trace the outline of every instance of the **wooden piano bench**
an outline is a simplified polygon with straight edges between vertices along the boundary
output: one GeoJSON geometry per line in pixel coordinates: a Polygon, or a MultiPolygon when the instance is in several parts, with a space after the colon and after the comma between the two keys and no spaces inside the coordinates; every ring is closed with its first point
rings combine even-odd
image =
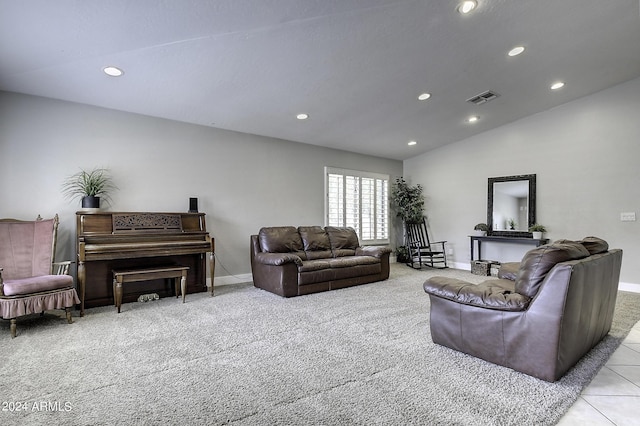
{"type": "Polygon", "coordinates": [[[121,310],[123,288],[122,287],[124,283],[144,281],[159,279],[169,279],[173,278],[175,281],[175,289],[177,298],[179,293],[178,284],[179,279],[183,303],[185,303],[186,291],[186,283],[188,267],[176,265],[170,266],[160,266],[134,269],[118,270],[113,270],[113,286],[114,302],[119,314],[121,310]]]}

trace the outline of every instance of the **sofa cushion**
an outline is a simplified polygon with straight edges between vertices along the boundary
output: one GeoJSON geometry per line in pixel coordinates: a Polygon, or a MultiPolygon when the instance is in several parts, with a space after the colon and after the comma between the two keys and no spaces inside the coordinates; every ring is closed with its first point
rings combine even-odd
{"type": "Polygon", "coordinates": [[[562,240],[549,245],[544,245],[531,250],[527,252],[520,263],[520,268],[517,275],[515,285],[515,291],[520,294],[533,298],[537,293],[547,273],[558,263],[573,260],[581,259],[589,256],[587,249],[580,243],[566,240],[562,240]]]}
{"type": "Polygon", "coordinates": [[[373,275],[380,274],[381,270],[381,265],[379,262],[372,264],[361,264],[346,268],[332,268],[335,274],[334,279],[338,280],[355,278],[358,277],[363,277],[369,275],[373,275]]]}
{"type": "Polygon", "coordinates": [[[608,251],[609,247],[606,241],[597,237],[590,236],[578,241],[562,239],[563,240],[557,240],[554,244],[560,243],[571,242],[580,243],[586,248],[590,255],[602,253],[608,251]]]}
{"type": "Polygon", "coordinates": [[[329,259],[333,257],[333,254],[331,250],[325,250],[321,251],[311,251],[305,252],[306,255],[308,260],[323,259],[329,259]]]}
{"type": "Polygon", "coordinates": [[[326,227],[325,229],[328,235],[334,257],[349,256],[355,255],[355,251],[359,246],[359,241],[356,233],[354,229],[350,227],[326,227]]]}
{"type": "Polygon", "coordinates": [[[332,256],[331,247],[328,235],[322,227],[318,226],[300,226],[298,230],[303,243],[303,246],[309,260],[327,258],[331,258],[332,256]]]}
{"type": "Polygon", "coordinates": [[[3,290],[5,296],[23,295],[40,292],[62,289],[73,286],[73,278],[69,275],[44,275],[14,280],[5,280],[3,290]]]}
{"type": "MultiPolygon", "coordinates": [[[[321,268],[313,270],[310,267],[303,271],[299,268],[298,279],[298,285],[306,285],[332,281],[350,279],[372,275],[380,274],[382,267],[380,262],[373,264],[362,264],[349,267],[339,268],[321,268]]],[[[324,263],[324,260],[319,261],[324,263]]]]}
{"type": "Polygon", "coordinates": [[[338,280],[376,274],[380,274],[382,266],[380,259],[370,256],[350,256],[346,257],[303,261],[298,267],[298,280],[300,285],[314,284],[320,282],[338,280]]]}
{"type": "Polygon", "coordinates": [[[262,251],[273,253],[302,252],[303,250],[303,244],[297,229],[292,226],[285,226],[281,227],[264,227],[259,230],[259,240],[262,251]]]}
{"type": "Polygon", "coordinates": [[[331,267],[330,262],[329,264],[329,259],[320,259],[314,260],[303,261],[301,265],[298,265],[298,272],[305,272],[316,271],[326,269],[330,269],[331,267]]]}
{"type": "Polygon", "coordinates": [[[298,285],[306,285],[329,281],[335,279],[335,274],[329,263],[329,259],[319,259],[315,260],[302,261],[302,265],[298,266],[298,285]]]}
{"type": "Polygon", "coordinates": [[[608,243],[604,240],[597,237],[592,236],[588,236],[579,242],[588,250],[591,255],[606,252],[609,248],[608,243]]]}
{"type": "Polygon", "coordinates": [[[365,265],[380,264],[380,259],[370,256],[350,256],[346,257],[342,257],[329,260],[329,265],[333,268],[345,268],[352,267],[360,265],[365,265]]]}

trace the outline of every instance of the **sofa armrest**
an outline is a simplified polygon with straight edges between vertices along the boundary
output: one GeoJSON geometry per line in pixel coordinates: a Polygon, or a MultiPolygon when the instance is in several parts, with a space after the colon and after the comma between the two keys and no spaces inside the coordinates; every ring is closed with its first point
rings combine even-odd
{"type": "Polygon", "coordinates": [[[302,261],[300,257],[296,255],[288,253],[275,253],[261,252],[255,254],[255,261],[261,264],[273,266],[280,266],[284,265],[288,263],[294,263],[298,266],[302,266],[302,261]]]}
{"type": "Polygon", "coordinates": [[[508,262],[506,263],[502,263],[499,268],[498,273],[498,278],[503,279],[507,279],[512,281],[516,281],[517,276],[520,266],[520,262],[508,262]]]}
{"type": "Polygon", "coordinates": [[[461,280],[453,278],[436,276],[428,279],[423,286],[426,293],[433,297],[437,297],[457,303],[495,310],[506,311],[523,311],[527,308],[531,299],[529,297],[516,293],[509,289],[514,284],[505,280],[490,280],[477,285],[461,280]]]}
{"type": "Polygon", "coordinates": [[[387,246],[361,246],[356,248],[355,256],[370,256],[378,258],[381,258],[384,254],[392,252],[391,248],[387,246]]]}

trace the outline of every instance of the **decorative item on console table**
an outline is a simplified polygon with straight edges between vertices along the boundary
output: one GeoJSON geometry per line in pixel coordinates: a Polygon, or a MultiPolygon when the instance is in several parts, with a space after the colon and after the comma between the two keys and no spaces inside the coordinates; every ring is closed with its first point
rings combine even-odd
{"type": "Polygon", "coordinates": [[[535,239],[540,239],[540,241],[543,237],[544,232],[547,232],[545,226],[539,224],[535,224],[530,227],[529,228],[529,232],[533,233],[532,234],[532,238],[535,239]]]}
{"type": "Polygon", "coordinates": [[[80,197],[82,204],[82,208],[90,208],[95,209],[100,208],[100,204],[101,196],[108,204],[110,200],[109,196],[111,191],[117,189],[113,182],[108,169],[102,168],[96,168],[89,171],[82,169],[78,172],[70,176],[63,182],[62,189],[63,194],[70,200],[80,197]]]}
{"type": "Polygon", "coordinates": [[[483,223],[478,223],[478,224],[474,226],[474,235],[478,236],[482,236],[486,235],[489,230],[489,228],[487,224],[483,223]]]}

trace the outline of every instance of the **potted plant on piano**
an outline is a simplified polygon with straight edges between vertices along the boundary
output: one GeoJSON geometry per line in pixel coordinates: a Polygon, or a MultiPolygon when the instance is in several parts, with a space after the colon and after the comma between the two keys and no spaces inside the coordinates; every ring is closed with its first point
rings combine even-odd
{"type": "Polygon", "coordinates": [[[62,186],[62,192],[69,200],[81,198],[82,208],[90,209],[100,208],[100,200],[102,199],[109,203],[110,199],[110,193],[117,188],[113,183],[109,170],[104,168],[95,168],[90,170],[86,170],[82,169],[78,172],[66,178],[62,186]]]}

